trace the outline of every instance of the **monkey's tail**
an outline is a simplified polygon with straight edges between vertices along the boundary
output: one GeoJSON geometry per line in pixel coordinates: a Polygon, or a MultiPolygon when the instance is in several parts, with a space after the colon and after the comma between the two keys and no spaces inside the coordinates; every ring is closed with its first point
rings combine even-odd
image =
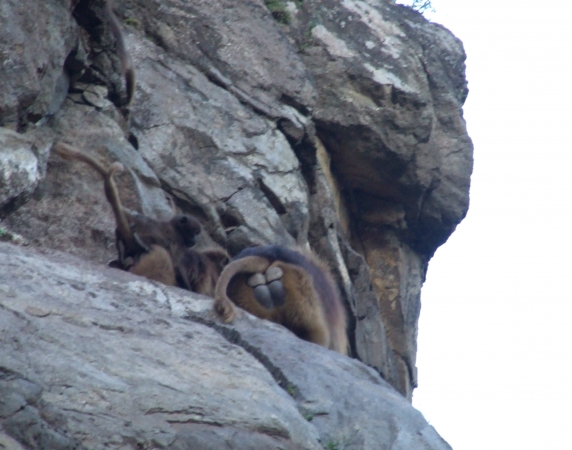
{"type": "Polygon", "coordinates": [[[125,106],[128,107],[131,103],[134,95],[136,83],[135,70],[132,60],[126,48],[120,23],[113,10],[112,0],[107,0],[105,3],[107,14],[108,14],[111,31],[116,41],[116,50],[121,63],[122,74],[125,79],[127,97],[125,106]]]}
{"type": "Polygon", "coordinates": [[[64,159],[69,160],[75,159],[86,163],[96,170],[104,179],[107,175],[108,170],[104,166],[103,164],[92,157],[69,145],[62,142],[57,142],[53,147],[53,149],[58,155],[64,159]]]}
{"type": "Polygon", "coordinates": [[[124,166],[119,162],[114,162],[109,168],[105,175],[104,188],[106,197],[112,208],[115,218],[118,232],[125,242],[124,243],[128,248],[129,251],[140,248],[145,249],[146,247],[141,245],[138,242],[130,226],[119,197],[118,190],[113,177],[116,172],[121,172],[124,170],[124,166]]]}
{"type": "Polygon", "coordinates": [[[135,71],[131,63],[123,69],[126,86],[127,98],[126,102],[126,106],[130,105],[133,99],[135,91],[136,85],[135,71]]]}
{"type": "Polygon", "coordinates": [[[228,298],[227,291],[228,286],[233,277],[239,273],[245,272],[252,273],[264,273],[270,265],[268,259],[258,256],[246,256],[246,257],[233,261],[224,268],[217,282],[215,289],[215,309],[223,318],[226,322],[230,322],[234,317],[233,308],[234,310],[233,302],[228,298]]]}

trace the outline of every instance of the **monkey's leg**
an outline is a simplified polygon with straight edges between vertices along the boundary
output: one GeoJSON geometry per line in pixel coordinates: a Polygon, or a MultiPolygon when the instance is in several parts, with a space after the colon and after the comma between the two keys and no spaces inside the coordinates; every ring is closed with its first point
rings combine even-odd
{"type": "Polygon", "coordinates": [[[324,319],[320,322],[319,318],[315,320],[306,322],[307,340],[322,346],[329,348],[330,344],[330,335],[324,319]]]}
{"type": "Polygon", "coordinates": [[[273,320],[287,327],[301,338],[325,347],[329,347],[330,341],[330,335],[321,301],[315,288],[311,276],[302,268],[295,265],[277,261],[273,265],[282,269],[283,273],[282,282],[285,294],[284,305],[273,312],[273,320]]]}
{"type": "Polygon", "coordinates": [[[162,247],[153,245],[149,253],[146,253],[141,256],[139,260],[129,271],[133,273],[171,286],[177,286],[176,282],[175,271],[171,257],[168,251],[162,247]]]}

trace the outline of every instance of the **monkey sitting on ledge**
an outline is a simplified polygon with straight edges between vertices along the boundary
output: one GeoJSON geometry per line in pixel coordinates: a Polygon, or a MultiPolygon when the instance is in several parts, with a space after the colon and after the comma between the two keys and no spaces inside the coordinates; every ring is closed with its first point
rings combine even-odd
{"type": "Polygon", "coordinates": [[[195,245],[195,239],[202,229],[200,222],[191,215],[175,215],[168,221],[159,221],[141,214],[129,212],[123,208],[119,196],[118,190],[113,177],[115,173],[123,170],[123,164],[115,162],[108,168],[92,157],[66,144],[60,142],[54,145],[53,150],[62,158],[83,161],[96,170],[104,179],[105,195],[112,208],[116,222],[116,245],[118,252],[118,259],[111,262],[110,266],[131,272],[168,285],[177,286],[200,293],[212,296],[219,275],[224,265],[228,260],[228,256],[223,249],[213,249],[200,251],[189,248],[195,245]]]}
{"type": "Polygon", "coordinates": [[[326,266],[314,256],[279,246],[272,245],[247,248],[237,255],[223,270],[216,285],[215,296],[215,309],[225,323],[233,322],[237,314],[235,304],[254,315],[283,325],[301,338],[344,354],[348,352],[348,343],[346,331],[346,314],[333,278],[326,266]]]}

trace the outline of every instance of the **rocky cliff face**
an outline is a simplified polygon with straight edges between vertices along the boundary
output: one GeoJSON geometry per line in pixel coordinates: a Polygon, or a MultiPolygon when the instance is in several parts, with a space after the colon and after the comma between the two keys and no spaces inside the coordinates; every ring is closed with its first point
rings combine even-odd
{"type": "Polygon", "coordinates": [[[11,449],[156,449],[199,450],[324,449],[451,449],[415,409],[375,371],[356,360],[299,339],[281,326],[244,315],[232,326],[223,326],[213,312],[212,299],[178,289],[155,284],[121,271],[102,267],[65,254],[40,255],[37,251],[0,243],[0,363],[0,447],[11,449]]]}
{"type": "MultiPolygon", "coordinates": [[[[240,448],[317,448],[352,438],[346,448],[445,448],[410,407],[408,426],[390,386],[409,399],[417,383],[415,361],[420,292],[430,257],[466,215],[473,150],[460,109],[467,95],[462,44],[448,31],[406,8],[379,0],[234,1],[130,0],[116,2],[128,49],[137,71],[137,89],[129,112],[122,107],[125,91],[116,46],[103,0],[6,0],[2,6],[0,48],[0,225],[3,234],[17,233],[36,250],[25,250],[0,284],[0,310],[6,342],[36,327],[49,335],[45,349],[35,354],[30,344],[2,347],[0,380],[21,393],[20,406],[0,415],[13,418],[18,408],[32,408],[52,434],[60,423],[70,440],[94,449],[101,445],[185,448],[187,435],[195,434],[205,449],[211,434],[245,443],[240,448]],[[350,315],[349,333],[353,356],[371,368],[293,338],[281,328],[246,317],[234,327],[222,327],[202,309],[194,315],[163,307],[167,298],[206,302],[184,291],[167,289],[103,267],[114,255],[114,221],[97,174],[80,163],[67,162],[50,153],[52,144],[60,139],[110,162],[119,160],[129,169],[118,178],[123,201],[129,207],[164,220],[176,210],[196,214],[213,240],[233,254],[247,246],[268,243],[310,247],[332,267],[350,315]],[[99,265],[101,273],[86,263],[79,296],[59,284],[57,271],[66,270],[37,252],[57,249],[99,265]],[[130,335],[132,346],[114,344],[110,336],[130,321],[146,324],[130,335]],[[120,299],[111,309],[89,295],[100,283],[109,283],[106,299],[120,299]],[[102,394],[93,421],[86,425],[87,403],[102,390],[124,394],[102,394]],[[117,417],[137,427],[170,435],[164,440],[118,426],[117,417]],[[89,325],[59,329],[63,310],[89,325]],[[348,416],[342,391],[352,389],[351,401],[363,404],[348,416]],[[91,333],[102,348],[81,347],[82,333],[91,333]],[[384,435],[367,434],[368,420],[388,427],[384,435]],[[112,440],[89,443],[104,427],[112,440]],[[33,296],[11,280],[26,286],[35,278],[33,296]],[[85,380],[83,364],[99,366],[85,380]],[[46,408],[59,410],[52,422],[44,417],[46,408]],[[62,358],[50,358],[50,370],[40,370],[49,353],[62,358]],[[102,379],[117,367],[124,367],[115,379],[102,379]],[[63,393],[68,374],[70,387],[84,394],[63,393]],[[112,332],[96,324],[113,322],[112,332]],[[105,317],[91,320],[91,309],[105,317]],[[95,355],[81,361],[78,352],[95,355]],[[287,382],[298,388],[289,396],[287,382]],[[159,366],[146,372],[151,359],[159,366]],[[97,383],[111,384],[98,390],[97,383]]],[[[8,434],[26,448],[33,445],[4,423],[8,434]]],[[[17,247],[6,246],[3,255],[21,252],[17,247]]]]}

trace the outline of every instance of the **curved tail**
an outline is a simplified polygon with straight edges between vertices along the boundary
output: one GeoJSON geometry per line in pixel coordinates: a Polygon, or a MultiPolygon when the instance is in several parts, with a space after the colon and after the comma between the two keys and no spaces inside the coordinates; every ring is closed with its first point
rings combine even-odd
{"type": "Polygon", "coordinates": [[[53,145],[53,150],[62,158],[68,160],[78,160],[86,163],[98,172],[104,179],[104,185],[105,195],[112,208],[116,222],[116,230],[117,240],[121,242],[121,250],[118,249],[120,262],[123,264],[126,257],[131,256],[138,255],[145,252],[147,248],[138,243],[137,239],[129,223],[129,220],[120,200],[118,190],[113,177],[115,173],[124,171],[124,166],[119,162],[115,162],[107,169],[104,164],[93,157],[63,142],[59,142],[53,145]]]}
{"type": "Polygon", "coordinates": [[[258,256],[246,256],[246,257],[233,261],[224,268],[217,282],[215,289],[215,309],[225,322],[231,322],[234,318],[235,314],[233,302],[229,298],[227,294],[227,289],[229,284],[233,277],[239,273],[245,272],[250,273],[265,272],[271,263],[266,258],[258,256]]]}
{"type": "Polygon", "coordinates": [[[138,242],[130,226],[129,222],[122,205],[119,197],[118,190],[113,177],[116,172],[121,172],[124,170],[124,166],[119,162],[114,162],[109,168],[105,175],[104,186],[106,198],[112,207],[116,222],[117,230],[117,235],[120,236],[125,246],[125,251],[128,256],[133,252],[140,253],[143,248],[138,242]]]}
{"type": "Polygon", "coordinates": [[[91,156],[84,153],[69,145],[62,142],[57,142],[53,147],[53,149],[58,155],[64,159],[69,160],[75,159],[86,163],[96,170],[101,176],[105,178],[108,173],[108,169],[104,165],[104,164],[98,161],[91,156]]]}
{"type": "Polygon", "coordinates": [[[134,65],[126,48],[120,23],[113,10],[113,6],[111,0],[107,0],[105,3],[107,13],[109,18],[110,28],[113,35],[116,41],[116,50],[121,63],[122,74],[125,80],[127,98],[124,106],[128,106],[131,104],[134,94],[136,85],[136,81],[134,65]]]}

